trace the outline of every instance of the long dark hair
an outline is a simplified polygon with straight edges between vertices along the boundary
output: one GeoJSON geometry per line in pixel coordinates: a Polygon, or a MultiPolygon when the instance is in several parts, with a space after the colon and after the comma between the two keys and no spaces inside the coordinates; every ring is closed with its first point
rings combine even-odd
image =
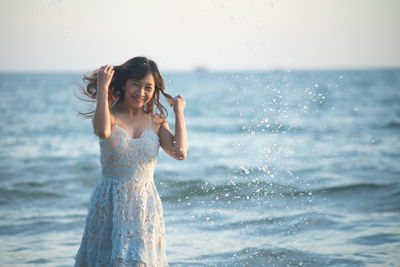
{"type": "MultiPolygon", "coordinates": [[[[165,85],[162,77],[155,62],[145,57],[134,57],[121,65],[113,66],[114,70],[114,74],[109,87],[109,105],[110,109],[118,107],[123,103],[125,96],[123,87],[128,79],[142,80],[147,74],[152,74],[155,82],[155,90],[151,101],[145,105],[144,111],[147,113],[153,113],[154,107],[155,106],[163,120],[167,119],[168,112],[164,106],[160,103],[160,91],[164,96],[172,107],[173,103],[173,99],[169,94],[165,93],[165,85]]],[[[86,87],[76,84],[79,86],[81,93],[88,97],[88,100],[78,96],[77,97],[83,101],[96,102],[97,88],[97,76],[98,68],[88,76],[84,75],[83,80],[87,83],[86,87]]],[[[87,112],[82,112],[78,111],[78,114],[86,118],[91,118],[94,114],[94,110],[87,112]]]]}

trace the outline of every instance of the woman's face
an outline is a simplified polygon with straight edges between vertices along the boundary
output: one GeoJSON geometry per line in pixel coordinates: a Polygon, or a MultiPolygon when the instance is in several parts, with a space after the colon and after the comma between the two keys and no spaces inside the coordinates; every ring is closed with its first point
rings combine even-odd
{"type": "Polygon", "coordinates": [[[125,92],[125,100],[129,106],[136,108],[141,108],[151,100],[153,96],[155,89],[155,82],[152,74],[148,74],[141,80],[127,79],[124,90],[125,92]]]}

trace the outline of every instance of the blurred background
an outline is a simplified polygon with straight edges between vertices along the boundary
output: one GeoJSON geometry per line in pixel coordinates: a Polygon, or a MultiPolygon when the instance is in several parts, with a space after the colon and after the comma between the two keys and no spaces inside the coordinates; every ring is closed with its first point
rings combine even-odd
{"type": "MultiPolygon", "coordinates": [[[[166,91],[173,96],[180,94],[186,99],[185,116],[189,139],[188,157],[183,161],[173,160],[161,149],[155,172],[155,181],[163,204],[167,235],[167,256],[171,266],[399,266],[400,238],[399,218],[400,202],[400,105],[400,37],[398,33],[400,1],[310,1],[177,1],[45,1],[1,0],[0,5],[0,31],[2,35],[0,70],[0,266],[71,266],[82,236],[90,194],[100,174],[98,137],[94,136],[90,121],[77,116],[77,110],[87,111],[95,107],[78,100],[73,93],[78,90],[74,82],[82,83],[82,76],[104,64],[120,64],[134,56],[145,55],[157,62],[166,83],[166,91]]],[[[169,126],[174,130],[174,112],[169,108],[169,126]]]]}

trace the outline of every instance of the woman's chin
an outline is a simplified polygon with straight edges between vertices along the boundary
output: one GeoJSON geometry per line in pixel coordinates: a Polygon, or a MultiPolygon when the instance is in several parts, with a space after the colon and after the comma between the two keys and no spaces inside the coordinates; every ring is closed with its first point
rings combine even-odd
{"type": "Polygon", "coordinates": [[[143,102],[142,104],[134,103],[128,103],[129,108],[132,109],[142,109],[144,106],[143,102]]]}

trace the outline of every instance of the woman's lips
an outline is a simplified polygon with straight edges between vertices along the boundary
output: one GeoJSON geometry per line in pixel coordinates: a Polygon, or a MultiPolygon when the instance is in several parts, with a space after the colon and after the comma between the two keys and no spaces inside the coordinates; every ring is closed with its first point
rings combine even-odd
{"type": "Polygon", "coordinates": [[[134,96],[134,100],[136,100],[138,102],[143,102],[144,99],[142,98],[135,98],[134,96]]]}

